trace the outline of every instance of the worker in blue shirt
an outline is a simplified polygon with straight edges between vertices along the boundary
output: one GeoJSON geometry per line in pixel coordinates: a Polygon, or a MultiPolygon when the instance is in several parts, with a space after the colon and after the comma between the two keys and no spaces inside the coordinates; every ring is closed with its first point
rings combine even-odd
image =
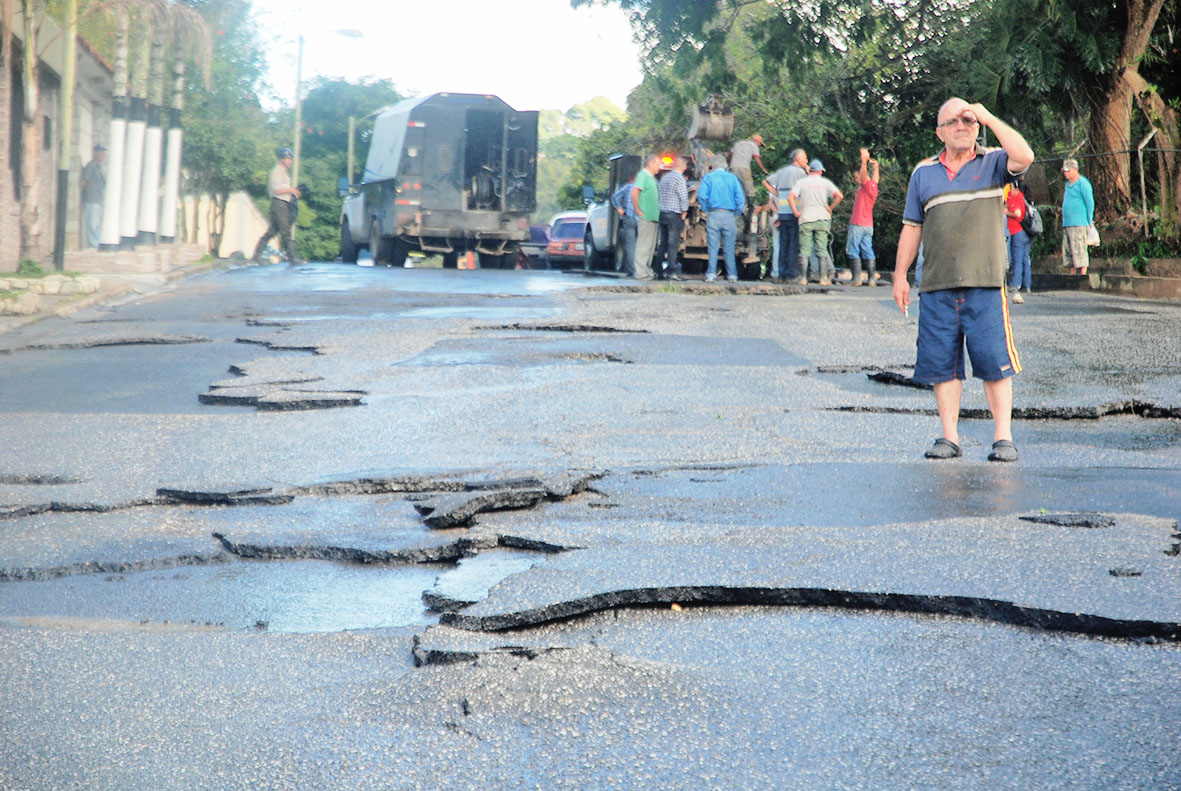
{"type": "Polygon", "coordinates": [[[727,281],[734,282],[738,281],[735,254],[737,233],[736,220],[745,207],[746,197],[741,183],[737,177],[728,171],[725,156],[716,154],[711,162],[711,172],[702,179],[697,195],[700,206],[707,214],[706,231],[707,235],[708,264],[705,282],[714,282],[717,277],[717,255],[720,240],[723,249],[727,281]]]}
{"type": "Polygon", "coordinates": [[[618,252],[616,258],[616,270],[621,271],[630,276],[634,276],[634,254],[636,245],[638,228],[632,194],[634,186],[634,178],[618,189],[612,197],[612,204],[620,217],[620,222],[618,234],[618,245],[621,250],[622,258],[618,252]]]}

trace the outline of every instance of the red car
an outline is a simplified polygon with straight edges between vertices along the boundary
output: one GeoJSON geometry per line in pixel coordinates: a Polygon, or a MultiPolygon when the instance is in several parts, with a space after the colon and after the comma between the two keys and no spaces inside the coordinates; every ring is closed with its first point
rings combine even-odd
{"type": "Polygon", "coordinates": [[[551,268],[576,265],[582,267],[584,259],[584,247],[583,243],[587,216],[585,212],[578,211],[574,212],[563,212],[554,216],[550,224],[550,239],[546,249],[546,263],[551,268]]]}

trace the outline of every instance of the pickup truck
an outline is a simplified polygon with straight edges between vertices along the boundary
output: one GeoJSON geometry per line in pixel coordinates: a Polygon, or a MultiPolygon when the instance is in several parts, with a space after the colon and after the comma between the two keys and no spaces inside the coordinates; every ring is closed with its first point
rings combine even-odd
{"type": "Polygon", "coordinates": [[[496,96],[438,93],[404,101],[378,114],[361,183],[346,187],[340,222],[341,260],[355,264],[361,248],[368,248],[376,264],[401,267],[412,250],[441,254],[445,267],[456,267],[461,256],[478,252],[482,268],[516,267],[520,244],[530,239],[529,217],[536,203],[537,111],[518,112],[496,96]]]}

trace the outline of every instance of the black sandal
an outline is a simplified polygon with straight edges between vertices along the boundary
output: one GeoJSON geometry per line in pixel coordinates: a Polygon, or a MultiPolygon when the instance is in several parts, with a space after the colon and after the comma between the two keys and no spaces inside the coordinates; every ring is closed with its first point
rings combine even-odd
{"type": "Polygon", "coordinates": [[[933,446],[925,452],[925,457],[931,459],[948,459],[960,457],[962,454],[960,447],[955,443],[945,438],[941,437],[935,441],[933,446]]]}

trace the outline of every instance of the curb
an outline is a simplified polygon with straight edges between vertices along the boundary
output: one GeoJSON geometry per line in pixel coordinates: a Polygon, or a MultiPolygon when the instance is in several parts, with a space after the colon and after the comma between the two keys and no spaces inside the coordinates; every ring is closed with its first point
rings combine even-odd
{"type": "MultiPolygon", "coordinates": [[[[67,318],[89,307],[116,300],[136,292],[132,286],[122,283],[116,283],[105,288],[101,285],[99,291],[68,300],[50,310],[30,315],[0,315],[0,334],[27,326],[41,320],[49,318],[67,318]]],[[[160,273],[166,283],[226,266],[226,262],[220,259],[196,262],[188,266],[166,272],[160,273]]],[[[102,281],[105,275],[99,273],[88,273],[102,281]]],[[[108,273],[105,277],[119,277],[108,273]]],[[[141,292],[148,295],[154,291],[141,292]]]]}

